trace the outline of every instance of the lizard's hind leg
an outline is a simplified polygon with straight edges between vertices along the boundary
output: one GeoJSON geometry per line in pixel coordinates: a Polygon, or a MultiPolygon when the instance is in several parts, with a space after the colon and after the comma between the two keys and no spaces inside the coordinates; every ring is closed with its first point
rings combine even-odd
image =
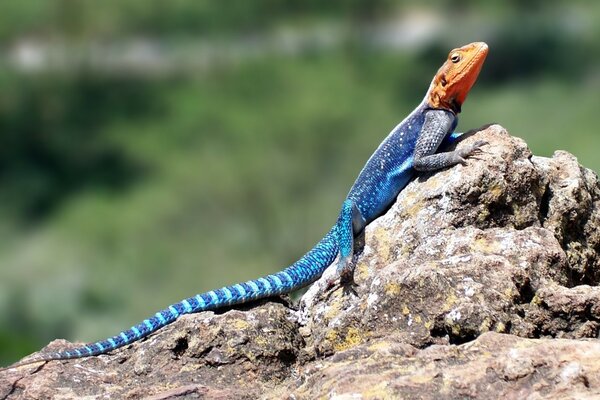
{"type": "Polygon", "coordinates": [[[339,247],[339,259],[336,270],[336,278],[344,279],[351,278],[354,270],[353,256],[354,252],[354,243],[355,237],[365,228],[365,220],[355,203],[348,199],[344,201],[336,226],[336,236],[339,247]]]}

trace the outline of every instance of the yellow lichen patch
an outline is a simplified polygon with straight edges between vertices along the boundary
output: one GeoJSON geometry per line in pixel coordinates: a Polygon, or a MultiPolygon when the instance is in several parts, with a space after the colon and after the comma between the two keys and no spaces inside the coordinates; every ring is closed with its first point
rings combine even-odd
{"type": "Polygon", "coordinates": [[[452,324],[451,329],[453,335],[458,336],[461,334],[461,326],[458,324],[452,324]]]}
{"type": "Polygon", "coordinates": [[[489,200],[498,200],[502,195],[504,191],[503,187],[497,184],[490,186],[487,190],[487,192],[488,196],[492,199],[489,200]]]}
{"type": "Polygon", "coordinates": [[[249,328],[250,326],[250,325],[246,320],[240,319],[236,319],[235,321],[234,319],[233,325],[236,329],[237,330],[244,330],[249,328]]]}
{"type": "Polygon", "coordinates": [[[496,325],[495,330],[495,331],[499,333],[503,333],[506,332],[506,327],[504,323],[500,322],[496,325]]]}
{"type": "Polygon", "coordinates": [[[515,223],[517,226],[526,224],[529,222],[530,218],[530,212],[529,210],[525,211],[515,204],[512,204],[511,206],[513,217],[514,215],[515,223]]]}
{"type": "Polygon", "coordinates": [[[239,349],[236,347],[236,343],[238,343],[234,340],[229,340],[223,344],[225,345],[221,347],[221,351],[223,352],[229,357],[233,356],[241,350],[243,353],[245,349],[239,349]]]}
{"type": "MultiPolygon", "coordinates": [[[[338,316],[340,314],[343,303],[342,298],[341,296],[337,296],[331,302],[324,315],[325,320],[331,320],[338,316]]],[[[339,289],[340,293],[343,289],[339,289]]]]}
{"type": "Polygon", "coordinates": [[[475,252],[486,254],[491,254],[499,252],[498,243],[494,241],[490,241],[485,238],[477,238],[472,242],[471,249],[475,252]]]}
{"type": "Polygon", "coordinates": [[[356,265],[354,272],[354,276],[355,280],[359,281],[360,280],[366,280],[369,274],[367,263],[361,262],[356,265]]]}
{"type": "MultiPolygon", "coordinates": [[[[241,350],[241,354],[242,352],[244,356],[248,358],[248,360],[252,362],[256,362],[257,358],[257,354],[255,353],[251,350],[243,349],[245,350],[241,350]]],[[[239,352],[240,354],[240,349],[235,349],[234,351],[230,352],[228,350],[228,356],[233,357],[235,357],[239,352]]]]}
{"type": "Polygon", "coordinates": [[[423,207],[424,202],[422,196],[418,196],[414,193],[410,192],[404,192],[404,196],[401,196],[401,209],[404,214],[410,217],[416,215],[423,207]]]}
{"type": "Polygon", "coordinates": [[[402,311],[403,315],[407,315],[410,314],[410,310],[405,304],[402,309],[402,311]]]}
{"type": "Polygon", "coordinates": [[[385,289],[384,289],[387,296],[396,296],[400,294],[401,292],[401,288],[398,284],[394,283],[388,283],[385,287],[385,289]]]}
{"type": "Polygon", "coordinates": [[[489,318],[485,318],[480,325],[479,329],[481,333],[486,332],[488,332],[490,329],[491,325],[491,321],[489,318]]]}
{"type": "Polygon", "coordinates": [[[376,384],[370,385],[369,389],[361,392],[361,398],[370,399],[385,399],[394,398],[394,393],[390,391],[388,387],[389,385],[389,381],[385,380],[376,384]]]}
{"type": "Polygon", "coordinates": [[[420,324],[422,321],[422,319],[420,315],[416,315],[413,319],[414,322],[420,324]]]}
{"type": "Polygon", "coordinates": [[[327,341],[334,343],[338,341],[338,333],[336,329],[332,329],[330,330],[329,330],[325,336],[326,336],[327,341]]]}
{"type": "Polygon", "coordinates": [[[256,344],[261,347],[265,347],[269,346],[269,341],[266,337],[262,336],[256,336],[258,337],[253,337],[252,341],[256,344]]]}
{"type": "Polygon", "coordinates": [[[335,351],[343,351],[356,346],[364,342],[365,340],[366,332],[358,329],[354,327],[349,327],[346,331],[342,338],[340,332],[331,331],[327,334],[327,338],[332,342],[333,347],[335,351]]]}
{"type": "Polygon", "coordinates": [[[404,210],[408,207],[409,207],[417,201],[420,199],[416,196],[414,192],[406,191],[404,191],[400,197],[399,200],[399,205],[400,203],[402,209],[404,210]]]}
{"type": "Polygon", "coordinates": [[[477,221],[479,222],[483,222],[487,220],[489,218],[490,214],[489,210],[488,209],[484,209],[480,211],[480,212],[477,216],[477,221]]]}
{"type": "Polygon", "coordinates": [[[445,302],[443,306],[443,311],[447,312],[448,311],[457,303],[458,299],[458,297],[453,293],[449,293],[451,294],[447,297],[445,302]]]}
{"type": "Polygon", "coordinates": [[[428,330],[430,330],[433,326],[434,325],[433,321],[429,320],[424,323],[424,327],[428,330]]]}
{"type": "Polygon", "coordinates": [[[417,384],[423,384],[431,382],[433,380],[433,376],[429,375],[417,374],[409,377],[410,381],[417,384]]]}
{"type": "Polygon", "coordinates": [[[390,238],[387,230],[381,227],[379,227],[373,231],[373,236],[377,243],[378,258],[382,260],[388,260],[389,258],[391,246],[390,242],[390,238]]]}
{"type": "Polygon", "coordinates": [[[379,341],[369,346],[368,349],[369,351],[374,353],[377,352],[387,352],[390,348],[390,343],[386,341],[379,341]]]}
{"type": "MultiPolygon", "coordinates": [[[[441,180],[440,175],[444,175],[442,174],[435,174],[437,175],[430,176],[425,182],[425,186],[428,190],[432,190],[436,188],[441,185],[441,180]]],[[[443,179],[446,180],[446,179],[447,178],[443,179]]]]}

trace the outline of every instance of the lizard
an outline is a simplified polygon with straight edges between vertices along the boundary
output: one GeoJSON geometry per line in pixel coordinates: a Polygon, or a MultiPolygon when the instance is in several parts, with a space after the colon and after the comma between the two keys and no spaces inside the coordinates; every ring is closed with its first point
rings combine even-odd
{"type": "Polygon", "coordinates": [[[438,151],[458,141],[462,134],[455,132],[461,107],[478,76],[488,53],[488,45],[483,42],[475,42],[452,50],[435,75],[421,103],[388,134],[365,164],[344,200],[336,222],[326,235],[310,250],[297,261],[279,272],[253,280],[224,287],[193,296],[171,305],[152,316],[112,337],[70,349],[39,355],[0,369],[4,370],[40,362],[88,357],[105,354],[148,336],[174,321],[181,315],[212,310],[292,292],[316,281],[330,265],[337,261],[334,281],[353,274],[354,241],[364,230],[366,226],[385,212],[413,177],[420,172],[435,171],[466,162],[467,158],[478,153],[487,142],[479,141],[452,151],[438,151]]]}

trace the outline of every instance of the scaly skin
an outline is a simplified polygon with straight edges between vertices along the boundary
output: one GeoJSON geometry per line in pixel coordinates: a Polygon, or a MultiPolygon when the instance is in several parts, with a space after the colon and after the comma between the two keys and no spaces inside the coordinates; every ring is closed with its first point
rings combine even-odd
{"type": "Polygon", "coordinates": [[[46,361],[79,358],[104,354],[145,337],[177,319],[180,315],[211,310],[287,293],[306,286],[318,279],[340,254],[337,270],[339,276],[346,276],[352,273],[353,241],[368,224],[385,212],[417,171],[433,171],[464,162],[467,157],[477,152],[485,142],[477,142],[472,146],[446,153],[436,153],[439,147],[456,141],[461,135],[453,132],[457,124],[457,116],[469,91],[475,82],[489,50],[484,42],[476,42],[451,51],[447,59],[434,77],[423,101],[401,122],[387,136],[367,162],[347,195],[336,223],[319,243],[295,263],[280,272],[250,281],[225,287],[188,298],[170,306],[138,324],[110,338],[71,349],[41,355],[0,370],[46,361]]]}

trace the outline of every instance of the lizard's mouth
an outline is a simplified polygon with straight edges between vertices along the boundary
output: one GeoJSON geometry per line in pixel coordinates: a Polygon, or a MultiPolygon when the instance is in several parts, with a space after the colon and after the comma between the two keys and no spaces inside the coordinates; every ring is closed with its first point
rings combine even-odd
{"type": "Polygon", "coordinates": [[[448,100],[455,104],[460,111],[460,107],[465,100],[470,90],[476,81],[488,53],[488,45],[484,42],[476,42],[466,46],[476,49],[471,51],[473,53],[469,61],[457,72],[455,76],[459,77],[456,81],[456,85],[448,90],[450,95],[448,100]]]}
{"type": "MultiPolygon", "coordinates": [[[[463,68],[460,70],[460,74],[473,70],[473,64],[477,64],[477,68],[480,70],[483,64],[483,62],[487,56],[488,52],[488,45],[484,42],[475,42],[468,46],[476,46],[477,49],[469,62],[465,64],[463,68]]],[[[475,79],[479,72],[478,70],[475,79]]]]}

